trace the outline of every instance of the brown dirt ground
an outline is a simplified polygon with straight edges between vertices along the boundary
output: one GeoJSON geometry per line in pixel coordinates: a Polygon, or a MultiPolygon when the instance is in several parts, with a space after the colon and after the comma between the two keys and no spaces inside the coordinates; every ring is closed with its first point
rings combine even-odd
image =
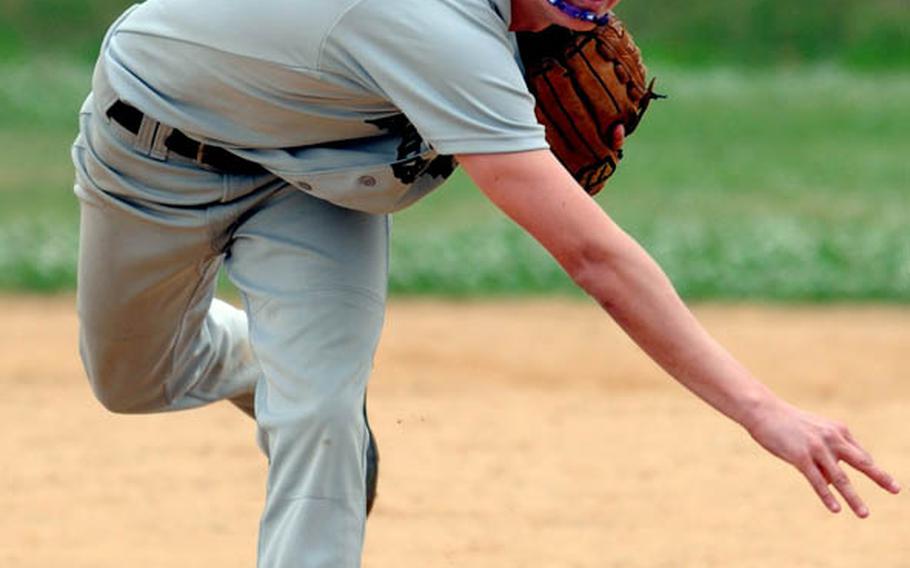
{"type": "MultiPolygon", "coordinates": [[[[826,513],[798,473],[759,450],[746,434],[679,388],[650,363],[594,305],[583,302],[545,300],[463,303],[393,302],[370,393],[371,416],[383,453],[380,499],[369,523],[364,565],[369,568],[506,567],[910,567],[910,511],[906,493],[893,498],[853,475],[874,513],[867,521],[826,513]]],[[[255,448],[252,423],[228,404],[167,416],[125,417],[108,414],[92,400],[77,359],[72,299],[0,298],[0,512],[0,566],[15,568],[60,567],[253,567],[258,516],[263,495],[265,463],[255,448]]],[[[695,309],[706,326],[772,387],[796,403],[847,421],[858,438],[906,485],[910,482],[910,372],[910,308],[708,306],[695,309]]]]}

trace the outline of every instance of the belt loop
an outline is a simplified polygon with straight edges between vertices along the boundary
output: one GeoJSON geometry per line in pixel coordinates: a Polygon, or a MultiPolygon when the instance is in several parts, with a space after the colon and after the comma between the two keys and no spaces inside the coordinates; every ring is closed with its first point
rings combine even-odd
{"type": "Polygon", "coordinates": [[[167,160],[169,150],[165,144],[167,139],[173,130],[173,128],[163,124],[159,124],[152,140],[150,150],[148,154],[151,158],[161,161],[167,160]]]}
{"type": "Polygon", "coordinates": [[[139,130],[133,143],[134,149],[146,155],[151,155],[156,136],[159,126],[159,122],[144,115],[139,130]]]}

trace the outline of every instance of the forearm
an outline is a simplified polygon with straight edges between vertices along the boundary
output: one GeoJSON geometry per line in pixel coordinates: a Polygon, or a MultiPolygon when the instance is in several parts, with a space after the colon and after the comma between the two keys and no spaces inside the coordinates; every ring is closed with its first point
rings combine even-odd
{"type": "Polygon", "coordinates": [[[581,287],[600,303],[646,353],[682,384],[721,412],[748,428],[755,409],[765,403],[775,400],[769,390],[756,380],[729,353],[710,337],[682,302],[664,273],[644,250],[606,215],[603,210],[580,189],[571,177],[546,153],[535,152],[525,156],[462,157],[463,165],[490,198],[543,245],[581,287]]]}
{"type": "Polygon", "coordinates": [[[761,408],[776,399],[769,389],[757,380],[725,349],[708,334],[685,305],[662,270],[633,239],[621,231],[617,231],[603,250],[611,251],[603,258],[589,258],[573,270],[572,275],[576,282],[593,297],[649,356],[680,383],[715,408],[748,429],[761,408]]]}
{"type": "Polygon", "coordinates": [[[843,425],[810,414],[784,403],[756,379],[704,330],[678,296],[668,278],[647,253],[591,200],[547,151],[534,151],[507,155],[461,155],[462,164],[486,195],[501,209],[539,241],[583,289],[593,296],[638,345],[674,378],[719,411],[744,426],[759,444],[803,473],[827,507],[834,512],[841,510],[828,485],[833,484],[859,517],[868,516],[868,510],[837,463],[844,460],[887,490],[897,494],[901,487],[877,465],[843,425]]]}

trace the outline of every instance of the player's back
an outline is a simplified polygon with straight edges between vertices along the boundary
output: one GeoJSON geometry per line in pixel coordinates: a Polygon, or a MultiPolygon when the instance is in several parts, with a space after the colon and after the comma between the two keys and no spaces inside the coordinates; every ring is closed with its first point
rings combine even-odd
{"type": "Polygon", "coordinates": [[[377,95],[341,77],[327,75],[319,69],[319,51],[327,33],[347,8],[361,0],[324,1],[320,0],[150,0],[129,10],[111,29],[102,58],[107,81],[125,100],[165,122],[208,139],[246,147],[294,147],[368,135],[376,130],[362,121],[363,112],[386,115],[395,110],[377,95]]]}
{"type": "Polygon", "coordinates": [[[294,67],[316,67],[319,48],[329,28],[353,5],[360,0],[213,0],[149,0],[136,7],[118,28],[118,33],[130,33],[156,37],[203,46],[224,52],[294,67]]]}

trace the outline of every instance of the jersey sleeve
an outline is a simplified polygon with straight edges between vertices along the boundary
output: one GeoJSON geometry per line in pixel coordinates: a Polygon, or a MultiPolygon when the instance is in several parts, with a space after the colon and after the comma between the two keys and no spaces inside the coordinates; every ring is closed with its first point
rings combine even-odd
{"type": "Polygon", "coordinates": [[[392,2],[385,0],[363,0],[345,14],[326,37],[321,62],[321,69],[350,77],[393,104],[412,122],[423,138],[442,154],[512,152],[548,148],[544,131],[535,118],[533,97],[527,90],[506,24],[487,0],[407,0],[392,2]]]}

